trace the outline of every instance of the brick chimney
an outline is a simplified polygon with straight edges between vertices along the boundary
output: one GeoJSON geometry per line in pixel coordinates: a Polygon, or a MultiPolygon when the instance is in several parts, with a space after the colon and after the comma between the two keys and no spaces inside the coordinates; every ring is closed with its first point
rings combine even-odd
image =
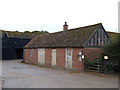
{"type": "Polygon", "coordinates": [[[68,30],[68,26],[66,21],[65,24],[63,26],[63,31],[64,31],[68,30]]]}

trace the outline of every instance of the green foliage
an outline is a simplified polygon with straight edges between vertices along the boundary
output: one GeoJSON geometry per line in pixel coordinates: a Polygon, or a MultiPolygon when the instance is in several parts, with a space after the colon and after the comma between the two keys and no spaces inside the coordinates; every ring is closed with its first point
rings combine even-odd
{"type": "Polygon", "coordinates": [[[41,30],[43,31],[33,31],[30,33],[34,33],[43,34],[48,33],[48,31],[47,31],[41,30]]]}
{"type": "Polygon", "coordinates": [[[15,32],[19,32],[17,29],[15,32]]]}
{"type": "Polygon", "coordinates": [[[40,31],[33,31],[30,33],[40,33],[40,31]]]}
{"type": "Polygon", "coordinates": [[[104,67],[104,72],[107,73],[113,73],[117,71],[118,71],[119,67],[118,69],[118,61],[114,60],[107,60],[109,61],[104,61],[105,69],[104,67]]]}
{"type": "Polygon", "coordinates": [[[105,71],[106,72],[111,72],[120,71],[120,35],[118,35],[114,38],[117,38],[113,40],[112,39],[111,44],[107,45],[108,46],[103,47],[102,51],[103,51],[101,56],[101,60],[102,59],[105,66],[104,65],[105,71]],[[103,56],[104,58],[104,56],[108,56],[108,60],[104,60],[103,56]]]}
{"type": "Polygon", "coordinates": [[[37,34],[41,34],[50,33],[47,31],[43,31],[45,30],[40,31],[36,30],[31,32],[29,31],[24,31],[24,33],[28,33],[37,34]]]}
{"type": "Polygon", "coordinates": [[[91,61],[86,59],[84,63],[86,67],[89,66],[93,66],[94,64],[95,63],[91,61]]]}
{"type": "Polygon", "coordinates": [[[30,31],[24,31],[24,33],[30,33],[30,31]]]}
{"type": "Polygon", "coordinates": [[[86,59],[84,63],[86,67],[88,66],[92,66],[97,65],[95,64],[100,62],[100,60],[98,59],[92,61],[87,59],[86,59]]]}

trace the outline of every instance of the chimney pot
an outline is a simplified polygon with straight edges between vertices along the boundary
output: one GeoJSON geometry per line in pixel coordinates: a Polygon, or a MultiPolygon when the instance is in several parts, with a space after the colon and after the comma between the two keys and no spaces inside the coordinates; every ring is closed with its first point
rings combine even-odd
{"type": "Polygon", "coordinates": [[[67,25],[67,22],[65,22],[65,25],[67,25]]]}
{"type": "Polygon", "coordinates": [[[65,24],[63,26],[63,31],[64,31],[68,30],[68,26],[66,21],[65,24]]]}

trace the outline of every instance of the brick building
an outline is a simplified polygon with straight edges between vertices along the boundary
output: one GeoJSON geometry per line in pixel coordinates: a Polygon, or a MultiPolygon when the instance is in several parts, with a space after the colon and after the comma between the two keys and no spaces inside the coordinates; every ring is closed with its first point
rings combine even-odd
{"type": "Polygon", "coordinates": [[[84,69],[84,60],[89,59],[89,60],[93,60],[97,58],[100,53],[100,48],[104,45],[108,44],[109,42],[109,38],[104,28],[101,23],[96,24],[83,27],[76,28],[72,29],[68,29],[68,26],[66,22],[65,21],[65,25],[63,25],[63,31],[52,33],[41,35],[39,35],[33,38],[24,48],[24,62],[27,63],[32,64],[36,64],[42,66],[50,67],[76,70],[83,71],[84,69]]]}

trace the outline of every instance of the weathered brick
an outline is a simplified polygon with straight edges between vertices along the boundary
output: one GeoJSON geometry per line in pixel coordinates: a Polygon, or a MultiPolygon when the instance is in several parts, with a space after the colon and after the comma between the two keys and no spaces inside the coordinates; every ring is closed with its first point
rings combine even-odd
{"type": "Polygon", "coordinates": [[[33,64],[37,64],[38,60],[38,50],[36,49],[32,49],[33,50],[33,54],[31,58],[30,55],[30,51],[31,49],[24,49],[24,60],[26,63],[33,64]]]}
{"type": "MultiPolygon", "coordinates": [[[[99,54],[101,53],[101,49],[99,48],[73,48],[72,64],[72,69],[75,70],[83,71],[84,69],[84,60],[88,59],[89,60],[96,60],[94,59],[98,58],[99,54]],[[79,57],[78,55],[81,50],[83,50],[84,56],[85,54],[85,59],[81,61],[79,61],[79,57]]],[[[65,63],[66,55],[65,57],[66,51],[65,53],[66,49],[67,48],[56,48],[56,64],[57,68],[60,68],[64,69],[65,67],[65,63]]],[[[33,55],[34,56],[30,57],[30,49],[24,49],[24,60],[26,63],[33,64],[37,64],[38,62],[38,49],[32,49],[33,51],[33,55]]],[[[52,67],[51,62],[52,64],[52,48],[49,48],[45,49],[45,66],[50,67],[52,67]]]]}
{"type": "Polygon", "coordinates": [[[57,48],[56,51],[57,55],[56,53],[56,59],[57,57],[56,63],[58,68],[64,68],[65,66],[65,48],[57,48]]]}
{"type": "Polygon", "coordinates": [[[51,48],[47,48],[45,51],[45,66],[50,67],[51,67],[52,57],[52,49],[51,48]]]}
{"type": "Polygon", "coordinates": [[[83,71],[84,69],[83,59],[82,61],[79,61],[79,55],[78,57],[79,52],[83,49],[81,48],[73,48],[73,57],[72,66],[73,70],[78,70],[83,71]]]}
{"type": "Polygon", "coordinates": [[[92,60],[94,60],[98,58],[101,52],[101,48],[84,48],[84,51],[85,59],[92,60]]]}

